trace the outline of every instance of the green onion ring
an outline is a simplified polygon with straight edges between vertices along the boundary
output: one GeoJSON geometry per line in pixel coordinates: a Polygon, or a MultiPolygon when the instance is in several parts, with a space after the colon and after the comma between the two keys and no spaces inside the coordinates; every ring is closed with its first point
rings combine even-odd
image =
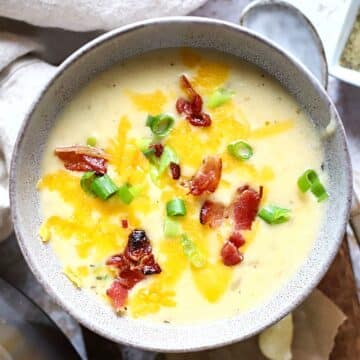
{"type": "Polygon", "coordinates": [[[174,121],[175,122],[173,117],[167,114],[160,114],[155,116],[149,115],[148,116],[146,122],[146,126],[148,126],[151,130],[153,134],[157,136],[162,137],[166,136],[170,131],[174,125],[174,121]]]}
{"type": "Polygon", "coordinates": [[[91,190],[95,195],[103,200],[106,200],[117,192],[118,188],[115,184],[107,174],[95,178],[91,185],[91,190]]]}
{"type": "Polygon", "coordinates": [[[97,142],[97,139],[94,137],[88,137],[87,140],[87,142],[86,142],[88,146],[92,146],[92,147],[96,146],[97,142]]]}
{"type": "Polygon", "coordinates": [[[247,160],[251,158],[253,154],[253,150],[251,146],[247,143],[243,141],[239,140],[238,140],[229,144],[227,147],[228,152],[233,156],[238,159],[243,160],[247,160]]]}
{"type": "Polygon", "coordinates": [[[186,214],[186,208],[184,200],[177,198],[176,198],[167,202],[166,207],[167,216],[185,216],[186,214]]]}
{"type": "Polygon", "coordinates": [[[258,216],[263,220],[269,224],[281,224],[288,221],[290,219],[291,211],[290,209],[279,207],[275,205],[266,205],[258,212],[258,216]]]}
{"type": "Polygon", "coordinates": [[[329,196],[324,186],[321,182],[317,174],[314,170],[310,169],[309,169],[304,172],[304,174],[300,176],[297,182],[298,186],[300,190],[301,191],[305,193],[306,191],[310,190],[317,199],[319,203],[320,202],[327,199],[329,196]]]}
{"type": "Polygon", "coordinates": [[[125,184],[120,187],[119,188],[117,192],[118,195],[124,204],[129,204],[134,200],[134,196],[132,192],[131,191],[131,187],[129,184],[125,184]]]}
{"type": "Polygon", "coordinates": [[[85,192],[89,194],[93,194],[91,189],[91,185],[95,179],[96,177],[96,175],[94,171],[88,171],[90,172],[85,172],[82,176],[80,180],[80,185],[81,187],[84,191],[85,192]]]}
{"type": "Polygon", "coordinates": [[[174,237],[179,236],[181,232],[181,228],[178,222],[168,217],[166,217],[164,223],[164,235],[167,237],[174,237]]]}

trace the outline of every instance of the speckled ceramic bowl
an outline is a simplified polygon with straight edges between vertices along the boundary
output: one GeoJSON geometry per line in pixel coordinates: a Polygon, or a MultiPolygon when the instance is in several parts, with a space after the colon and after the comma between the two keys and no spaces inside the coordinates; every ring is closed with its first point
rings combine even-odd
{"type": "Polygon", "coordinates": [[[225,22],[201,18],[185,17],[172,17],[136,23],[102,35],[77,51],[64,62],[37,101],[22,128],[17,141],[12,162],[10,191],[13,219],[17,236],[24,255],[32,270],[48,292],[74,317],[90,329],[114,341],[152,350],[175,352],[200,350],[224,345],[244,339],[258,332],[287,314],[306,297],[323,276],[336,253],[341,242],[349,212],[351,197],[351,169],[343,126],[333,104],[319,83],[302,65],[268,41],[248,30],[225,22]],[[230,318],[194,325],[155,324],[139,320],[118,317],[111,309],[90,293],[76,289],[63,275],[58,261],[50,246],[42,244],[37,234],[41,219],[39,208],[39,196],[35,188],[40,174],[39,166],[46,141],[58,113],[71,98],[74,93],[97,73],[124,59],[153,49],[184,46],[198,48],[210,48],[234,55],[259,66],[281,82],[309,114],[320,131],[326,128],[332,118],[336,128],[334,134],[323,141],[326,154],[325,166],[330,176],[328,188],[330,195],[321,229],[308,256],[303,262],[296,273],[274,294],[263,303],[249,311],[230,318]]]}

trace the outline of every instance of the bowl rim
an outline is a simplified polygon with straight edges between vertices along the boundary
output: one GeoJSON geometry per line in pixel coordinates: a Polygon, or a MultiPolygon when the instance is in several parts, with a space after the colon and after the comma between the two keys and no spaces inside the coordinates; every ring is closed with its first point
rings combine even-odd
{"type": "MultiPolygon", "coordinates": [[[[327,270],[336,255],[341,243],[347,221],[349,217],[352,197],[352,171],[348,147],[344,129],[341,119],[333,103],[320,83],[310,72],[306,67],[290,54],[283,50],[270,40],[253,31],[236,24],[221,20],[192,16],[171,16],[136,22],[113,30],[99,36],[84,45],[69,56],[58,68],[36,99],[22,124],[18,134],[11,159],[9,189],[10,196],[11,214],[15,232],[22,253],[30,268],[38,280],[57,303],[78,321],[92,331],[113,341],[126,345],[133,346],[146,350],[161,352],[184,352],[199,351],[229,345],[246,339],[257,334],[269,326],[275,323],[285,316],[303,301],[316,286],[327,270]],[[264,43],[292,63],[312,84],[323,100],[327,102],[334,114],[344,147],[345,162],[343,164],[347,182],[345,192],[344,202],[346,202],[344,217],[337,227],[341,236],[332,244],[332,253],[327,253],[328,257],[323,261],[320,271],[302,289],[301,293],[291,299],[277,313],[273,314],[257,328],[242,334],[239,328],[236,332],[232,329],[230,334],[220,334],[216,336],[216,341],[202,341],[200,345],[191,345],[183,344],[183,339],[177,342],[177,347],[167,347],[164,342],[156,341],[154,345],[144,344],[140,341],[134,342],[128,340],[129,336],[120,334],[116,336],[104,326],[96,326],[89,316],[83,317],[72,310],[70,305],[59,296],[48,283],[45,274],[37,269],[24,239],[16,210],[16,173],[18,152],[34,112],[48,90],[57,80],[74,62],[78,61],[90,51],[123,34],[148,26],[174,23],[178,24],[189,23],[224,27],[235,32],[243,33],[264,43]]],[[[213,322],[200,325],[204,327],[214,326],[213,322]]],[[[220,320],[230,322],[234,317],[220,320]]],[[[197,326],[190,324],[187,328],[195,327],[197,326]]],[[[178,325],[173,328],[182,327],[178,325]]]]}

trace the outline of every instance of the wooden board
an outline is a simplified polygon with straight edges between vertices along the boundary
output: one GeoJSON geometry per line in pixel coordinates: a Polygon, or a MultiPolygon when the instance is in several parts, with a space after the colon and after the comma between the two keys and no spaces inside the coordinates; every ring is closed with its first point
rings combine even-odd
{"type": "Polygon", "coordinates": [[[357,293],[356,285],[350,259],[349,251],[346,239],[345,239],[334,261],[329,270],[321,282],[318,288],[324,292],[331,300],[339,306],[346,315],[347,319],[339,329],[337,336],[335,340],[335,345],[330,358],[332,360],[360,360],[360,308],[357,293]]]}

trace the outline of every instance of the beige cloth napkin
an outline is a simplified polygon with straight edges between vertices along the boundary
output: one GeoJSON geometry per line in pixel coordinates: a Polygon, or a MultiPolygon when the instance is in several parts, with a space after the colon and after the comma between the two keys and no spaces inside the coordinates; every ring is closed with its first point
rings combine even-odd
{"type": "Polygon", "coordinates": [[[6,17],[24,21],[38,26],[47,27],[54,27],[78,31],[101,30],[109,30],[136,21],[157,17],[175,15],[182,15],[190,13],[208,0],[103,0],[99,1],[89,0],[0,0],[0,15],[6,17]]]}
{"type": "Polygon", "coordinates": [[[19,128],[31,106],[34,100],[43,88],[46,83],[54,72],[56,68],[33,57],[22,57],[30,52],[40,48],[38,44],[26,38],[7,33],[0,33],[0,241],[6,238],[12,232],[12,226],[10,218],[10,211],[8,189],[8,181],[11,157],[12,151],[19,128]],[[21,60],[14,61],[19,58],[21,60]]]}

